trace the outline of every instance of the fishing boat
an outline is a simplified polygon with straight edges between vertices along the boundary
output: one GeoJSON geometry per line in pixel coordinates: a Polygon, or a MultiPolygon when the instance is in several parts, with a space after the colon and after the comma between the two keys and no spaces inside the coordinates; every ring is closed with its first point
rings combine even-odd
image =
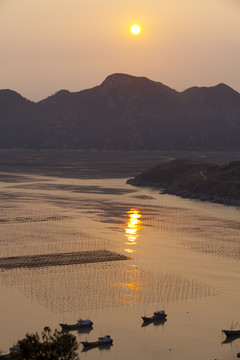
{"type": "Polygon", "coordinates": [[[92,342],[86,341],[80,342],[83,344],[84,348],[96,347],[100,346],[101,348],[101,346],[110,345],[113,343],[113,339],[110,339],[112,338],[108,335],[103,336],[105,337],[99,337],[97,341],[92,342]]]}
{"type": "Polygon", "coordinates": [[[93,323],[91,320],[87,319],[83,320],[84,319],[79,319],[76,324],[64,324],[60,323],[59,325],[61,326],[62,330],[76,330],[85,328],[89,328],[92,327],[93,323]]]}
{"type": "Polygon", "coordinates": [[[144,322],[153,322],[157,320],[159,320],[166,319],[167,315],[165,312],[165,310],[160,310],[162,311],[158,311],[154,312],[153,316],[149,317],[143,316],[142,318],[144,322]]]}

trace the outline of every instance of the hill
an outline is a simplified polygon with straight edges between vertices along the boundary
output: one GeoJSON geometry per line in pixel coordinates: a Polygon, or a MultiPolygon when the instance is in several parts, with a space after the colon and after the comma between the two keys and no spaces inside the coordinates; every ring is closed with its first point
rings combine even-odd
{"type": "Polygon", "coordinates": [[[37,103],[31,102],[20,95],[10,90],[0,90],[0,148],[7,148],[19,147],[23,148],[92,149],[117,150],[202,150],[240,150],[240,94],[223,83],[212,87],[193,87],[182,92],[178,92],[161,83],[150,80],[144,77],[139,77],[123,74],[114,74],[109,76],[98,86],[78,92],[70,92],[64,89],[37,103]]]}
{"type": "Polygon", "coordinates": [[[133,179],[128,180],[127,183],[138,186],[142,186],[159,187],[163,193],[167,193],[182,196],[180,197],[192,198],[220,203],[228,205],[233,205],[240,206],[240,161],[236,161],[221,165],[210,164],[197,161],[181,160],[174,160],[166,164],[152,168],[138,175],[133,179]]]}

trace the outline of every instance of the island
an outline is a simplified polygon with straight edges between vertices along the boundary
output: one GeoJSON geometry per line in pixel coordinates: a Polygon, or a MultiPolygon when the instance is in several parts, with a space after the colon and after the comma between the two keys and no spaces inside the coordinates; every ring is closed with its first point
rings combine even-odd
{"type": "Polygon", "coordinates": [[[165,193],[180,196],[184,198],[198,199],[204,201],[208,201],[227,205],[240,206],[240,161],[234,161],[220,165],[201,162],[202,161],[180,160],[176,159],[165,164],[160,165],[145,171],[136,176],[135,178],[127,180],[127,183],[136,186],[140,186],[155,187],[159,188],[161,193],[165,193]]]}

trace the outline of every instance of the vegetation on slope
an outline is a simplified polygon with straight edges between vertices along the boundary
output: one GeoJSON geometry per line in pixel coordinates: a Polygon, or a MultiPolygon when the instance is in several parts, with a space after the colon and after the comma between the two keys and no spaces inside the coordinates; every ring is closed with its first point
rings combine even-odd
{"type": "Polygon", "coordinates": [[[53,334],[49,327],[45,327],[40,336],[38,333],[32,334],[26,334],[25,338],[18,341],[16,346],[19,350],[17,352],[10,355],[10,359],[21,360],[33,359],[36,360],[73,360],[78,359],[77,351],[78,347],[78,344],[75,336],[71,334],[67,333],[62,333],[56,330],[55,330],[53,334]]]}
{"type": "Polygon", "coordinates": [[[174,160],[169,163],[155,167],[140,174],[133,179],[128,180],[129,184],[141,186],[149,186],[160,187],[162,191],[171,194],[179,195],[183,197],[195,198],[227,204],[236,205],[240,205],[240,161],[236,161],[221,165],[210,164],[197,161],[181,160],[174,160]]]}

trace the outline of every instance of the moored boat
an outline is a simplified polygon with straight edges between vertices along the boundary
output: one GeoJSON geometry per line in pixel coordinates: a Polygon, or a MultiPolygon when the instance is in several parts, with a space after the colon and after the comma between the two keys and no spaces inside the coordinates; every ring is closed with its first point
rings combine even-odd
{"type": "Polygon", "coordinates": [[[76,324],[66,324],[61,323],[59,324],[62,328],[62,330],[75,330],[84,328],[88,328],[92,327],[93,323],[91,320],[87,319],[83,320],[84,319],[79,319],[76,324]]]}
{"type": "Polygon", "coordinates": [[[142,318],[144,322],[153,322],[157,320],[159,320],[166,319],[167,315],[165,312],[165,310],[160,310],[162,311],[158,311],[154,312],[153,316],[149,317],[143,316],[142,318]]]}
{"type": "Polygon", "coordinates": [[[84,347],[96,347],[100,346],[109,345],[113,343],[113,339],[110,339],[112,338],[108,335],[103,336],[105,337],[99,337],[97,341],[92,342],[86,341],[80,342],[82,343],[84,347]]]}

